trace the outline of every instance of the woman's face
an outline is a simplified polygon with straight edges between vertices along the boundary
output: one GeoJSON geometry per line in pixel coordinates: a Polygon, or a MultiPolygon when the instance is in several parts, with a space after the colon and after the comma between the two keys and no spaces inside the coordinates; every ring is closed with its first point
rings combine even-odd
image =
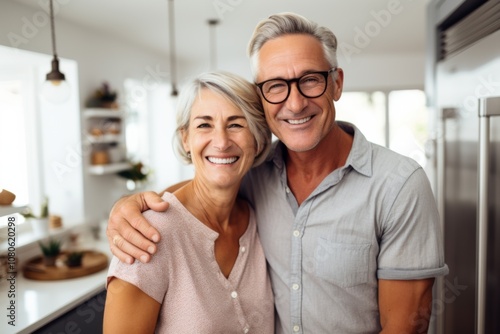
{"type": "Polygon", "coordinates": [[[190,123],[187,131],[182,132],[184,150],[191,153],[191,157],[195,170],[195,177],[213,187],[222,187],[239,186],[242,178],[252,165],[256,154],[255,138],[250,131],[246,120],[242,111],[223,96],[208,89],[202,89],[200,95],[195,101],[191,110],[190,123]]]}

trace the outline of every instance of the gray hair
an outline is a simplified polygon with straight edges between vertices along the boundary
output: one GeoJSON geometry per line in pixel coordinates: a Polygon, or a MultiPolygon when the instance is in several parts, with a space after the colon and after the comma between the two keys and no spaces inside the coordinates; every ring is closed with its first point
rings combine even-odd
{"type": "Polygon", "coordinates": [[[247,122],[250,131],[254,136],[258,154],[256,155],[253,166],[256,166],[264,161],[269,152],[271,145],[271,133],[266,121],[262,105],[255,85],[235,74],[221,71],[204,73],[198,76],[184,87],[179,97],[177,108],[177,126],[174,137],[174,147],[181,160],[187,163],[192,163],[191,159],[182,144],[182,130],[188,130],[190,122],[191,110],[196,99],[200,94],[203,89],[208,89],[221,95],[228,99],[231,103],[242,111],[247,122]]]}
{"type": "Polygon", "coordinates": [[[259,23],[256,27],[248,46],[248,55],[250,58],[252,75],[256,80],[259,65],[258,61],[260,50],[266,42],[284,35],[295,34],[305,34],[310,35],[318,40],[322,45],[325,57],[331,67],[337,67],[337,41],[336,37],[331,30],[327,28],[310,21],[304,17],[293,13],[282,13],[273,15],[259,23]]]}

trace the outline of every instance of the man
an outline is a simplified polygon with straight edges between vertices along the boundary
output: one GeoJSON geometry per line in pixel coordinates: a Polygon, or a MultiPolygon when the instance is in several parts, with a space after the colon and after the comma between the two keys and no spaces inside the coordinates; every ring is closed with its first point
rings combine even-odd
{"type": "MultiPolygon", "coordinates": [[[[248,173],[240,192],[255,206],[259,232],[269,267],[275,298],[277,333],[426,333],[430,316],[434,278],[449,272],[444,260],[436,206],[428,181],[422,168],[413,161],[367,141],[354,125],[335,121],[335,102],[341,97],[344,73],[337,63],[336,54],[337,40],[332,32],[295,14],[286,13],[271,16],[257,26],[249,45],[249,52],[254,78],[259,90],[269,126],[279,140],[265,163],[248,173]]],[[[112,251],[123,260],[132,260],[127,253],[147,261],[146,248],[153,254],[155,245],[141,235],[154,239],[159,237],[138,213],[150,207],[157,210],[165,209],[156,196],[149,193],[123,199],[113,207],[107,237],[113,242],[112,251]],[[125,220],[129,222],[142,233],[135,231],[125,220]]]]}

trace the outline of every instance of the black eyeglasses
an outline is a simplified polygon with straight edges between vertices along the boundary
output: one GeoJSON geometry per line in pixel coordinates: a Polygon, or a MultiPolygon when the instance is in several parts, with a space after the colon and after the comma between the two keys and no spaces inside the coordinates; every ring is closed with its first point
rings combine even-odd
{"type": "Polygon", "coordinates": [[[298,78],[294,78],[286,80],[284,79],[272,79],[256,84],[259,88],[265,100],[272,104],[277,104],[285,102],[289,96],[291,88],[291,83],[297,82],[297,88],[301,95],[308,98],[315,98],[324,94],[327,87],[327,79],[329,74],[337,70],[337,66],[327,71],[321,71],[308,73],[298,78]]]}

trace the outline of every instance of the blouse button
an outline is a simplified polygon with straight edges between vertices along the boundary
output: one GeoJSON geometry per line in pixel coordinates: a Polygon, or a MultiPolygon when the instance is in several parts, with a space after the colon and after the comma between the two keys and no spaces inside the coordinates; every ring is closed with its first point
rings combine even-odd
{"type": "Polygon", "coordinates": [[[231,292],[231,296],[234,300],[235,299],[239,296],[238,295],[236,291],[232,291],[234,292],[231,292]]]}

